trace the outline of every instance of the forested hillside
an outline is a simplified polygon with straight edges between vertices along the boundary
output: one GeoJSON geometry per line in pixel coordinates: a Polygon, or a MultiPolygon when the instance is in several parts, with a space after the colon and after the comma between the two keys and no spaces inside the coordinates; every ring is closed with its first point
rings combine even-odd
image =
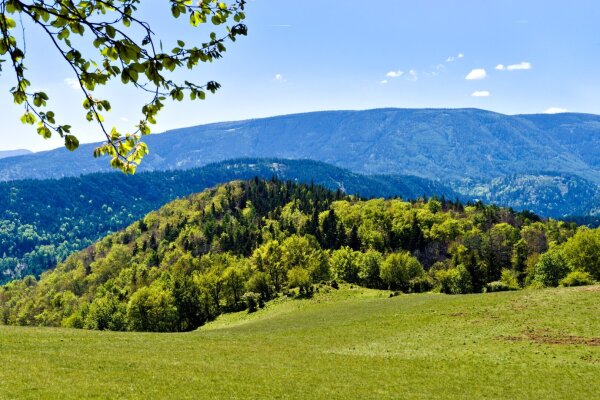
{"type": "Polygon", "coordinates": [[[600,168],[600,154],[597,150],[600,146],[600,116],[588,114],[566,113],[558,113],[560,114],[528,115],[521,115],[519,117],[532,122],[537,128],[549,133],[550,136],[561,146],[584,161],[592,167],[596,169],[600,168]]]}
{"type": "Polygon", "coordinates": [[[72,256],[54,270],[44,273],[39,281],[32,277],[10,283],[0,289],[1,316],[3,324],[63,326],[94,329],[155,331],[182,331],[194,329],[222,313],[246,309],[253,311],[267,301],[283,293],[289,296],[310,296],[317,283],[336,287],[341,281],[375,288],[406,292],[438,291],[454,294],[548,286],[587,284],[600,279],[600,231],[552,220],[542,221],[533,214],[480,204],[465,206],[458,202],[435,200],[410,202],[378,199],[364,201],[314,185],[254,179],[229,183],[173,202],[119,232],[106,237],[88,249],[72,256]]]}
{"type": "Polygon", "coordinates": [[[548,174],[512,175],[503,177],[484,182],[466,181],[455,184],[454,187],[463,197],[480,200],[486,203],[496,204],[521,210],[531,210],[538,214],[548,217],[559,218],[579,217],[584,216],[600,218],[600,186],[575,175],[563,174],[548,174]]]}
{"type": "Polygon", "coordinates": [[[365,176],[322,163],[304,160],[254,159],[243,159],[209,165],[199,169],[142,173],[131,176],[114,173],[84,175],[80,177],[38,181],[30,180],[6,182],[0,183],[0,283],[30,274],[36,275],[54,266],[71,253],[85,248],[101,237],[125,227],[150,212],[179,197],[201,191],[208,187],[236,179],[249,179],[257,176],[268,179],[272,176],[308,183],[312,181],[329,188],[367,197],[392,197],[397,196],[407,199],[436,195],[454,199],[460,195],[437,183],[422,178],[407,176],[365,176]]]}

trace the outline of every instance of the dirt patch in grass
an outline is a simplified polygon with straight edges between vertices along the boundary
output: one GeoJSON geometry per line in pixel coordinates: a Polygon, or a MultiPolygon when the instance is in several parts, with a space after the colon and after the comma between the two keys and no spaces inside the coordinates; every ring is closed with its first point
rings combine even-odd
{"type": "Polygon", "coordinates": [[[580,358],[584,361],[594,364],[600,364],[600,358],[594,357],[594,356],[590,354],[591,355],[586,355],[580,358]]]}
{"type": "Polygon", "coordinates": [[[597,286],[587,286],[578,288],[578,291],[591,292],[600,292],[600,285],[595,285],[597,286]]]}
{"type": "Polygon", "coordinates": [[[500,336],[501,339],[512,342],[529,340],[535,343],[557,345],[573,345],[596,346],[600,346],[600,337],[585,337],[573,335],[562,335],[553,333],[546,329],[541,329],[539,330],[532,330],[523,332],[521,336],[500,336]]]}

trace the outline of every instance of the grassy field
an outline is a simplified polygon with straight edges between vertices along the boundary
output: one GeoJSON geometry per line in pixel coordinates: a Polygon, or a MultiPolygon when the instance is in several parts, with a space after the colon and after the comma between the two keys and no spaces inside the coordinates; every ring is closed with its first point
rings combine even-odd
{"type": "Polygon", "coordinates": [[[325,399],[372,398],[418,398],[597,399],[600,395],[600,286],[592,287],[453,296],[429,294],[387,297],[387,293],[348,287],[326,293],[322,291],[310,300],[278,300],[255,314],[231,314],[217,320],[196,332],[181,334],[148,334],[97,332],[57,329],[0,327],[0,398],[141,398],[321,398],[325,399]]]}

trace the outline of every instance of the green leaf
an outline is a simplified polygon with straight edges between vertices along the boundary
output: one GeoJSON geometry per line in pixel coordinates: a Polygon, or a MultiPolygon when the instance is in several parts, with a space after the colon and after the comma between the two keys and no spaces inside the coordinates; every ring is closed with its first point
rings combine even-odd
{"type": "Polygon", "coordinates": [[[36,116],[33,114],[29,112],[27,112],[21,116],[21,122],[25,124],[33,125],[37,120],[36,116]]]}
{"type": "Polygon", "coordinates": [[[75,136],[71,135],[66,135],[65,138],[65,146],[68,150],[72,151],[76,150],[79,146],[79,142],[77,138],[75,136]]]}
{"type": "Polygon", "coordinates": [[[38,134],[42,136],[44,139],[48,139],[51,138],[52,135],[50,129],[44,125],[39,125],[37,129],[38,134]]]}

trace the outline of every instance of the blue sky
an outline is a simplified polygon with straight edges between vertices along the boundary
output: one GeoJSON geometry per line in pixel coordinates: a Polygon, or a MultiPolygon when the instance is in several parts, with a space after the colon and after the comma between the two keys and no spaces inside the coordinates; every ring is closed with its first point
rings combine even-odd
{"type": "MultiPolygon", "coordinates": [[[[250,0],[247,9],[249,36],[231,45],[224,59],[198,69],[184,77],[201,82],[213,79],[223,84],[223,89],[203,102],[168,104],[153,132],[211,122],[242,119],[316,110],[363,109],[382,107],[442,107],[446,108],[475,107],[511,114],[566,110],[600,114],[600,78],[598,73],[600,61],[600,2],[591,0],[553,1],[469,0],[425,0],[421,1],[383,0],[372,2],[353,0],[250,0]]],[[[57,56],[49,52],[46,39],[37,35],[33,26],[26,30],[30,78],[34,87],[46,90],[51,96],[52,108],[63,121],[71,123],[83,143],[103,140],[97,127],[82,119],[82,94],[69,86],[69,78],[73,78],[57,56]]],[[[0,77],[0,150],[26,148],[37,151],[61,146],[60,140],[42,140],[31,127],[21,125],[19,119],[21,109],[13,105],[8,93],[14,78],[4,71],[0,77]]],[[[108,121],[126,130],[139,117],[139,108],[146,97],[115,85],[97,93],[112,98],[113,108],[108,121]]],[[[202,40],[207,31],[190,30],[184,23],[161,17],[168,14],[167,2],[161,7],[155,1],[143,11],[166,45],[180,36],[190,44],[196,35],[202,40]]]]}

